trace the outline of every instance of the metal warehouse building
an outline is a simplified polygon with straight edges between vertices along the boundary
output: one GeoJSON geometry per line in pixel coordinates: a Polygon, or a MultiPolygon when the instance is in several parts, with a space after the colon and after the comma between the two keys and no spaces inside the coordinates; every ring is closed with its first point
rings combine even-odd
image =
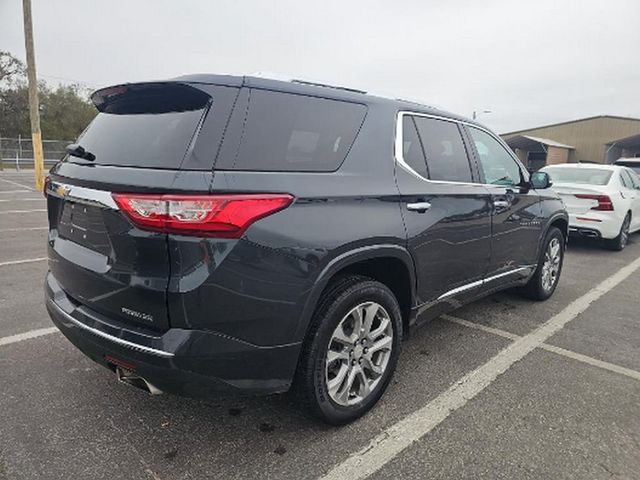
{"type": "Polygon", "coordinates": [[[640,157],[640,119],[626,117],[603,115],[502,134],[504,139],[528,168],[533,171],[550,164],[584,161],[602,163],[612,163],[620,157],[640,157]]]}

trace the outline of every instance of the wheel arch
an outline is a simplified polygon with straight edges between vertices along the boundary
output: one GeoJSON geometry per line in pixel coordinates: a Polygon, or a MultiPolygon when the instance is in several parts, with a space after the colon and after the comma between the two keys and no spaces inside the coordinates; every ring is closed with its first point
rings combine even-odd
{"type": "Polygon", "coordinates": [[[406,329],[413,321],[413,317],[415,297],[415,267],[413,259],[407,249],[402,246],[393,244],[362,247],[345,252],[335,257],[322,269],[317,278],[306,301],[296,334],[296,339],[302,341],[305,336],[315,309],[323,293],[336,277],[347,274],[358,274],[370,277],[386,285],[395,295],[401,308],[403,325],[406,329]]]}

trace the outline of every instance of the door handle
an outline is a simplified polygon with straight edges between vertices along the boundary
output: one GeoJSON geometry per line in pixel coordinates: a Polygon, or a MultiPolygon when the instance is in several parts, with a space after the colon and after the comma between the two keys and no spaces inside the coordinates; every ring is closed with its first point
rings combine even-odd
{"type": "Polygon", "coordinates": [[[431,208],[431,204],[428,202],[418,202],[414,203],[408,203],[407,205],[407,209],[411,211],[415,211],[420,213],[424,213],[425,212],[431,208]]]}
{"type": "Polygon", "coordinates": [[[499,208],[506,209],[510,208],[511,204],[511,202],[507,200],[494,200],[494,202],[493,203],[495,208],[499,208]]]}

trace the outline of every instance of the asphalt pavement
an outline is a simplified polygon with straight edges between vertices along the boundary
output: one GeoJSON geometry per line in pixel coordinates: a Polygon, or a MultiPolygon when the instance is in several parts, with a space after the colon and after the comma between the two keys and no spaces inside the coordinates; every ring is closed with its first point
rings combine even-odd
{"type": "Polygon", "coordinates": [[[506,291],[478,301],[420,328],[406,341],[393,383],[375,409],[356,423],[340,428],[326,426],[305,415],[288,395],[261,397],[223,397],[200,401],[168,395],[153,397],[116,382],[112,373],[88,360],[58,332],[40,330],[53,327],[44,309],[42,283],[47,268],[45,199],[33,189],[31,172],[0,171],[0,479],[297,479],[329,478],[422,479],[565,479],[640,478],[640,234],[633,235],[624,252],[603,251],[596,242],[577,241],[570,244],[559,288],[549,302],[535,303],[506,291]]]}

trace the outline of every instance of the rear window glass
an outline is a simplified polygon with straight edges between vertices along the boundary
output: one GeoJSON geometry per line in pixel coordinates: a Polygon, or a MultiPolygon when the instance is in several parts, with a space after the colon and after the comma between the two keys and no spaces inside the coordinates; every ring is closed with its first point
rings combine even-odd
{"type": "Polygon", "coordinates": [[[70,155],[67,161],[81,163],[94,163],[104,165],[173,169],[210,170],[226,129],[229,116],[239,92],[239,88],[215,85],[194,85],[172,82],[152,82],[108,87],[97,91],[90,97],[100,113],[76,142],[97,158],[92,162],[70,155]]]}
{"type": "Polygon", "coordinates": [[[412,169],[423,177],[427,178],[428,174],[426,166],[426,162],[421,144],[418,135],[414,121],[412,117],[405,115],[403,118],[403,125],[402,129],[403,135],[403,159],[412,169]]]}
{"type": "Polygon", "coordinates": [[[558,183],[574,183],[596,185],[604,185],[608,184],[612,174],[611,170],[592,168],[579,168],[564,167],[560,168],[547,168],[543,169],[550,177],[553,182],[558,183]]]}
{"type": "Polygon", "coordinates": [[[428,118],[416,117],[415,121],[426,156],[427,167],[429,172],[429,178],[433,180],[461,182],[472,182],[472,176],[470,166],[462,138],[458,127],[455,123],[428,118]]]}
{"type": "Polygon", "coordinates": [[[215,167],[219,169],[270,171],[332,171],[337,169],[343,161],[351,146],[362,124],[366,111],[365,105],[293,94],[282,93],[253,89],[250,94],[248,110],[241,141],[236,155],[221,157],[215,167]]]}
{"type": "MultiPolygon", "coordinates": [[[[95,164],[157,168],[177,168],[182,162],[188,147],[205,110],[201,110],[161,113],[114,114],[108,113],[99,113],[78,141],[85,150],[95,155],[95,164]]],[[[71,156],[70,161],[86,162],[71,156]]]]}

